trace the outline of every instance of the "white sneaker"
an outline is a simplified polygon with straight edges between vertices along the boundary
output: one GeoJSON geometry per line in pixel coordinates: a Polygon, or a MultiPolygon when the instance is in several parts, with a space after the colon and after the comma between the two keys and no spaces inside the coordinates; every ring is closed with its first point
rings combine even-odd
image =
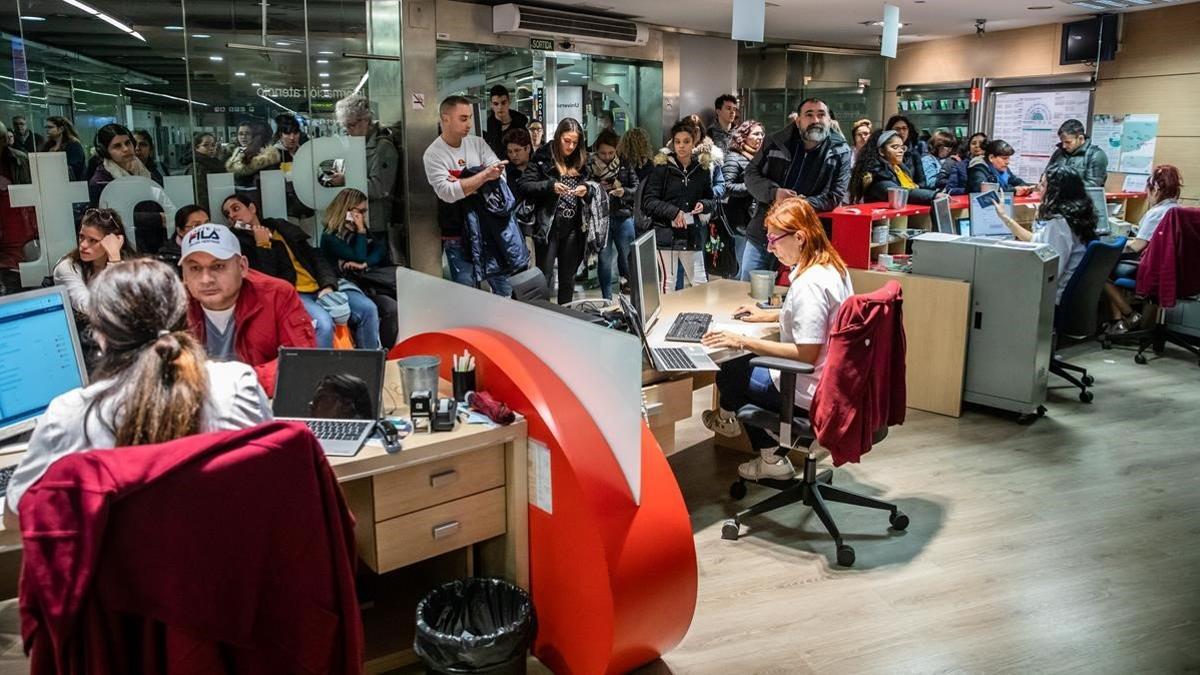
{"type": "Polygon", "coordinates": [[[738,472],[743,479],[755,481],[765,478],[769,479],[786,480],[795,478],[795,470],[789,459],[785,457],[776,463],[769,462],[760,457],[739,465],[738,472]]]}
{"type": "Polygon", "coordinates": [[[702,421],[705,427],[714,432],[723,436],[732,438],[741,435],[741,429],[740,424],[735,417],[723,417],[718,410],[706,410],[702,412],[702,421]]]}

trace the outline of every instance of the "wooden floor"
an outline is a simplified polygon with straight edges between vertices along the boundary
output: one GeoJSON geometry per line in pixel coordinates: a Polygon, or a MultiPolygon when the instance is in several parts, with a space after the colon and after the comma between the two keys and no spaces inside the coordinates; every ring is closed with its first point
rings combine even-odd
{"type": "MultiPolygon", "coordinates": [[[[886,513],[833,504],[834,517],[858,556],[853,569],[836,567],[833,546],[816,518],[799,506],[752,520],[737,543],[720,539],[722,521],[739,507],[726,494],[743,454],[715,449],[695,416],[680,431],[695,443],[670,459],[686,498],[695,533],[700,575],[698,606],[691,630],[678,648],[640,673],[801,673],[1036,672],[1116,673],[1200,671],[1200,368],[1180,351],[1137,367],[1130,352],[1087,347],[1066,352],[1096,377],[1095,402],[1085,406],[1067,389],[1052,389],[1048,416],[1029,427],[1018,426],[1010,416],[974,409],[958,420],[915,411],[859,464],[836,469],[834,483],[895,501],[913,520],[906,533],[888,533],[886,513]]],[[[710,402],[708,389],[697,392],[697,411],[710,402]]],[[[753,487],[744,505],[771,493],[753,487]]]]}

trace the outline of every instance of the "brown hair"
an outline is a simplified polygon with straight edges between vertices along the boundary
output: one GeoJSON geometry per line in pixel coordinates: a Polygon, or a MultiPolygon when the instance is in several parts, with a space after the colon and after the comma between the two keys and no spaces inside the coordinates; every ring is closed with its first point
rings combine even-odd
{"type": "Polygon", "coordinates": [[[359,204],[368,201],[368,196],[359,190],[352,188],[343,188],[334,198],[324,211],[326,233],[340,235],[344,227],[347,227],[346,215],[359,204]]]}
{"type": "Polygon", "coordinates": [[[798,267],[803,270],[815,265],[828,265],[834,267],[844,277],[847,273],[846,265],[826,235],[823,227],[813,207],[804,198],[794,197],[778,203],[770,209],[765,219],[765,227],[792,233],[798,232],[803,235],[803,244],[798,267]]]}
{"type": "Polygon", "coordinates": [[[199,432],[209,388],[203,349],[187,330],[187,293],[177,274],[166,264],[150,258],[142,258],[107,268],[97,276],[91,288],[92,302],[89,318],[93,330],[101,337],[104,348],[96,368],[95,379],[112,381],[92,401],[85,412],[84,419],[107,399],[115,400],[112,430],[117,447],[166,442],[199,432]]]}
{"type": "MultiPolygon", "coordinates": [[[[85,211],[80,224],[80,230],[84,227],[92,227],[98,230],[104,235],[125,235],[125,230],[121,218],[115,210],[107,208],[90,208],[85,211]]],[[[85,264],[80,257],[79,248],[77,245],[67,256],[80,270],[85,284],[90,284],[93,276],[93,268],[91,264],[85,264]]],[[[122,259],[127,259],[136,255],[127,237],[121,249],[122,259]]]]}
{"type": "Polygon", "coordinates": [[[1180,172],[1177,167],[1167,164],[1161,164],[1154,167],[1147,181],[1147,189],[1153,189],[1158,193],[1159,201],[1170,199],[1178,199],[1183,185],[1180,172]]]}
{"type": "Polygon", "coordinates": [[[571,170],[581,171],[587,162],[586,141],[583,129],[579,122],[571,117],[560,120],[551,143],[552,157],[560,173],[564,174],[571,170]],[[564,155],[561,143],[562,136],[567,133],[576,133],[578,140],[575,150],[569,155],[564,155]]]}
{"type": "Polygon", "coordinates": [[[645,129],[636,127],[626,132],[622,137],[617,147],[618,153],[623,163],[636,169],[640,168],[653,159],[654,151],[650,144],[649,136],[645,129]]]}

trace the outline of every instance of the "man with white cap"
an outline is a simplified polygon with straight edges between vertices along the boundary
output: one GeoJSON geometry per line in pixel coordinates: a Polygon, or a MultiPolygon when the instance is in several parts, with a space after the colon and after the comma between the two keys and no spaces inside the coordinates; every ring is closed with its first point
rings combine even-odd
{"type": "Polygon", "coordinates": [[[223,225],[205,224],[190,231],[182,241],[180,264],[189,297],[189,329],[204,345],[211,360],[239,360],[254,367],[260,384],[269,396],[273,397],[278,347],[315,347],[316,339],[313,324],[294,287],[287,282],[250,269],[239,242],[233,232],[223,225]]]}

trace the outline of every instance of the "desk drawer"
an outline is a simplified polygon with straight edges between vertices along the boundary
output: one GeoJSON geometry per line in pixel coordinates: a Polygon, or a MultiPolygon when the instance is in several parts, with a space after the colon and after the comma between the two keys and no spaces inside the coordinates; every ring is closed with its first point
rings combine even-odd
{"type": "Polygon", "coordinates": [[[375,476],[373,480],[375,521],[379,522],[505,485],[504,446],[493,446],[441,460],[375,476]]]}
{"type": "Polygon", "coordinates": [[[378,552],[378,572],[383,573],[487,539],[504,534],[506,530],[506,518],[505,487],[494,489],[378,523],[374,525],[378,552]]]}
{"type": "Polygon", "coordinates": [[[691,376],[680,379],[663,382],[643,387],[643,393],[649,412],[649,423],[651,427],[672,423],[687,419],[692,416],[692,402],[693,382],[691,376]]]}

